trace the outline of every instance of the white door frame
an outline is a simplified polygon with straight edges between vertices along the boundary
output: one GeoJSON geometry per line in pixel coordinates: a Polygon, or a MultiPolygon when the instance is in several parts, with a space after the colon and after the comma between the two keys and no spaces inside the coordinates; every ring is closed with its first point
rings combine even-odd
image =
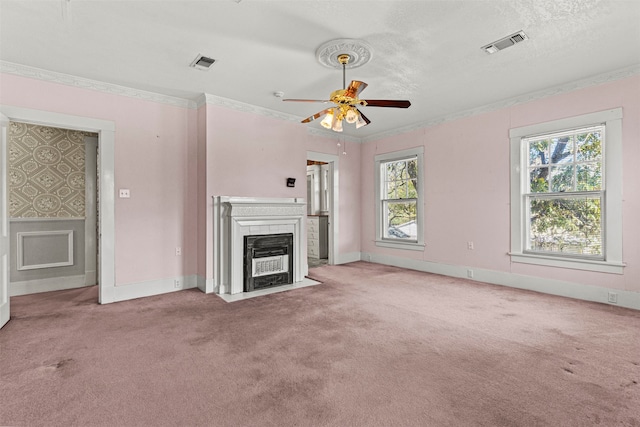
{"type": "Polygon", "coordinates": [[[307,160],[318,161],[324,162],[329,164],[332,184],[329,190],[330,192],[329,197],[330,203],[329,210],[328,263],[332,265],[337,263],[339,256],[338,250],[339,234],[339,220],[338,216],[339,198],[339,179],[338,175],[339,165],[339,156],[317,152],[307,151],[307,160]]]}
{"type": "Polygon", "coordinates": [[[97,150],[98,146],[98,138],[86,136],[84,137],[85,151],[85,205],[86,209],[85,220],[85,271],[84,273],[86,286],[94,285],[98,282],[97,253],[97,236],[98,232],[97,225],[97,197],[98,193],[97,184],[97,174],[98,168],[96,162],[98,158],[97,150]]]}
{"type": "Polygon", "coordinates": [[[0,145],[0,204],[1,208],[0,215],[0,328],[4,326],[9,320],[10,316],[9,266],[9,238],[8,215],[8,193],[7,189],[8,185],[7,178],[8,180],[7,169],[8,163],[6,159],[7,155],[7,146],[9,119],[4,114],[0,114],[0,145]]]}
{"type": "MultiPolygon", "coordinates": [[[[99,165],[99,225],[99,298],[98,302],[102,304],[114,301],[115,285],[115,219],[114,215],[115,195],[114,161],[115,143],[115,122],[97,119],[4,105],[0,105],[0,112],[11,120],[25,123],[98,133],[99,165]]],[[[4,192],[2,195],[5,212],[1,212],[8,217],[6,210],[8,205],[8,192],[4,192]]],[[[4,150],[3,156],[6,155],[6,146],[4,150]]]]}

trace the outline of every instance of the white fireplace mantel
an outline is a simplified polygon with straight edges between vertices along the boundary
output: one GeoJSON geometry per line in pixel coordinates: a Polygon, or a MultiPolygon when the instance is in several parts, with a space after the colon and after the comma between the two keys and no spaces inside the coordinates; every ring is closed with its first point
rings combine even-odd
{"type": "Polygon", "coordinates": [[[293,233],[293,279],[294,283],[304,280],[303,258],[306,254],[304,245],[306,232],[303,221],[306,214],[306,204],[304,199],[294,198],[261,198],[214,196],[214,278],[216,283],[214,291],[221,294],[237,294],[243,292],[244,237],[250,235],[261,235],[287,233],[293,233]]]}

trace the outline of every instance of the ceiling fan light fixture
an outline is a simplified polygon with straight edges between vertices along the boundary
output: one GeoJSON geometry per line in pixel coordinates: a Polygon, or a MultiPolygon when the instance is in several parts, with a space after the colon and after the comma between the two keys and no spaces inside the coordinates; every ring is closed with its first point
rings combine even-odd
{"type": "Polygon", "coordinates": [[[331,129],[336,132],[342,132],[343,130],[342,119],[335,114],[333,116],[333,121],[331,129]]]}
{"type": "Polygon", "coordinates": [[[325,117],[320,123],[323,127],[327,129],[331,129],[332,128],[333,120],[334,115],[332,111],[328,112],[325,117]]]}
{"type": "Polygon", "coordinates": [[[361,114],[357,114],[356,125],[356,129],[360,129],[359,128],[367,125],[367,123],[361,116],[361,114]]]}
{"type": "Polygon", "coordinates": [[[345,119],[347,123],[352,124],[357,122],[359,116],[357,112],[353,109],[352,108],[348,110],[345,116],[345,119]]]}

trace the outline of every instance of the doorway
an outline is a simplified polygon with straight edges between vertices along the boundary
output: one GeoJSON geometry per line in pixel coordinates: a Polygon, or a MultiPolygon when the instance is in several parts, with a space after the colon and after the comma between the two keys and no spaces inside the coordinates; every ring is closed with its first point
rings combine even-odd
{"type": "Polygon", "coordinates": [[[98,119],[4,105],[0,105],[0,123],[2,124],[0,162],[1,170],[0,179],[0,216],[2,220],[0,226],[0,244],[2,259],[0,263],[0,328],[9,318],[10,309],[9,286],[9,265],[12,260],[9,253],[7,170],[7,147],[8,127],[10,121],[34,124],[51,127],[84,131],[97,134],[97,143],[100,153],[97,167],[98,173],[97,192],[100,196],[100,202],[97,209],[98,217],[96,221],[98,258],[96,264],[98,287],[98,302],[102,304],[116,301],[115,272],[115,176],[114,172],[115,142],[115,122],[98,119]]]}
{"type": "Polygon", "coordinates": [[[98,134],[13,121],[9,123],[8,150],[8,165],[10,260],[10,295],[14,296],[97,285],[97,162],[98,134]]]}
{"type": "Polygon", "coordinates": [[[307,261],[308,269],[327,264],[336,264],[338,257],[338,188],[339,182],[338,178],[339,160],[338,156],[314,152],[307,152],[307,261]]]}

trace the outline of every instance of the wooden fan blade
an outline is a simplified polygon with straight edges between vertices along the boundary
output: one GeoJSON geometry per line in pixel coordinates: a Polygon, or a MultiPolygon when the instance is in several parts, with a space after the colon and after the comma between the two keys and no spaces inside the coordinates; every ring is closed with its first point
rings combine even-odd
{"type": "Polygon", "coordinates": [[[381,107],[406,108],[407,108],[411,105],[410,101],[406,100],[363,100],[366,102],[366,106],[381,107]]]}
{"type": "Polygon", "coordinates": [[[345,96],[351,97],[353,98],[357,98],[358,96],[368,85],[367,83],[360,81],[353,80],[350,84],[348,88],[346,89],[345,96]]]}
{"type": "Polygon", "coordinates": [[[363,114],[362,113],[359,109],[356,109],[360,115],[362,119],[366,122],[365,124],[360,126],[360,127],[365,126],[371,123],[371,121],[363,114]]]}
{"type": "Polygon", "coordinates": [[[332,102],[329,100],[320,100],[302,99],[282,99],[282,101],[295,102],[314,102],[325,103],[332,102]]]}
{"type": "Polygon", "coordinates": [[[301,123],[308,123],[324,115],[328,114],[331,110],[331,108],[329,108],[315,114],[301,121],[301,123]]]}

